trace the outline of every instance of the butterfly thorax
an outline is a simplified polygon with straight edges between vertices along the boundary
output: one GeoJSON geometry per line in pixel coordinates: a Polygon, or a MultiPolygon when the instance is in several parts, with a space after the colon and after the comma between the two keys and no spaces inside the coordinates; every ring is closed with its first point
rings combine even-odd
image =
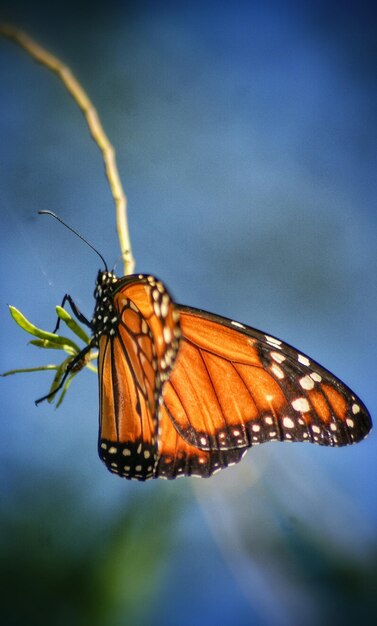
{"type": "Polygon", "coordinates": [[[94,292],[94,296],[96,303],[92,320],[93,337],[92,341],[94,345],[98,345],[101,335],[107,335],[111,336],[115,335],[119,321],[118,316],[113,303],[114,286],[119,280],[112,272],[104,271],[99,271],[97,276],[96,285],[94,292]]]}

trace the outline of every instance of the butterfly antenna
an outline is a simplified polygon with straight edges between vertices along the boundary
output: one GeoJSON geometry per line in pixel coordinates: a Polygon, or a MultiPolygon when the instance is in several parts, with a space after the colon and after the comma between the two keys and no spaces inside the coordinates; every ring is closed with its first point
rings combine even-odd
{"type": "Polygon", "coordinates": [[[53,217],[78,237],[96,253],[101,259],[105,267],[106,271],[108,271],[108,268],[106,262],[104,258],[94,246],[92,245],[82,236],[75,230],[67,224],[59,217],[54,213],[52,211],[46,210],[41,210],[37,213],[43,215],[49,215],[53,217]]]}

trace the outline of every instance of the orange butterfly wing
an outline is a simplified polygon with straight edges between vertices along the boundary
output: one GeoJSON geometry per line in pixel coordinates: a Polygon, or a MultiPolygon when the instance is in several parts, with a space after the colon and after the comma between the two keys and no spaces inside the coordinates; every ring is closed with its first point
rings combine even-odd
{"type": "Polygon", "coordinates": [[[355,443],[367,435],[371,427],[371,420],[367,409],[348,387],[315,362],[279,340],[236,322],[188,307],[179,306],[182,337],[179,352],[173,371],[163,390],[164,404],[172,422],[180,435],[192,446],[211,453],[245,448],[271,440],[308,441],[322,445],[337,446],[355,443]]]}
{"type": "MultiPolygon", "coordinates": [[[[105,319],[107,331],[99,333],[99,371],[100,417],[99,453],[109,470],[123,477],[144,480],[157,477],[170,478],[187,475],[206,477],[227,466],[239,462],[250,446],[272,440],[307,441],[330,446],[352,444],[366,436],[371,428],[370,416],[362,402],[341,382],[319,365],[283,342],[239,323],[195,309],[174,304],[164,286],[155,277],[139,275],[117,279],[111,276],[113,283],[110,294],[113,327],[105,319]]],[[[107,304],[103,295],[98,301],[95,320],[106,314],[107,304]]]]}
{"type": "Polygon", "coordinates": [[[216,449],[208,450],[203,450],[196,447],[183,438],[173,424],[165,405],[161,407],[160,424],[160,431],[158,459],[155,470],[155,477],[171,479],[182,476],[208,477],[226,467],[239,462],[245,454],[247,450],[245,448],[241,449],[221,450],[216,449]]]}
{"type": "Polygon", "coordinates": [[[112,296],[112,305],[118,320],[117,330],[113,335],[103,334],[99,341],[99,396],[100,412],[99,455],[110,471],[125,477],[144,480],[153,476],[158,457],[159,408],[163,383],[170,373],[178,348],[179,327],[176,313],[169,294],[160,282],[150,276],[125,277],[116,282],[112,296]]]}

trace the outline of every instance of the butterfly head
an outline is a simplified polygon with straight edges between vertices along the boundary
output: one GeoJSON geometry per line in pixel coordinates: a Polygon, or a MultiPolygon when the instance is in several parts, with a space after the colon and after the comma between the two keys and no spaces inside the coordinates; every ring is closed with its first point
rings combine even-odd
{"type": "Polygon", "coordinates": [[[117,276],[113,272],[105,270],[99,270],[97,275],[95,288],[94,295],[95,298],[100,297],[103,290],[117,282],[118,280],[117,276]]]}

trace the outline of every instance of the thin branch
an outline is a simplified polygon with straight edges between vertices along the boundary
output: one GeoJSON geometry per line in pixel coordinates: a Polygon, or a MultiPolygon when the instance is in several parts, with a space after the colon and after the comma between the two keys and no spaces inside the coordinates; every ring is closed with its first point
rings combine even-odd
{"type": "Polygon", "coordinates": [[[127,220],[127,199],[121,183],[116,162],[115,151],[104,131],[96,111],[87,95],[68,67],[33,40],[27,34],[12,26],[0,23],[0,34],[16,43],[38,62],[49,69],[58,76],[83,113],[87,122],[92,137],[102,152],[106,174],[115,204],[117,230],[124,267],[125,275],[134,273],[135,262],[132,253],[127,220]]]}

